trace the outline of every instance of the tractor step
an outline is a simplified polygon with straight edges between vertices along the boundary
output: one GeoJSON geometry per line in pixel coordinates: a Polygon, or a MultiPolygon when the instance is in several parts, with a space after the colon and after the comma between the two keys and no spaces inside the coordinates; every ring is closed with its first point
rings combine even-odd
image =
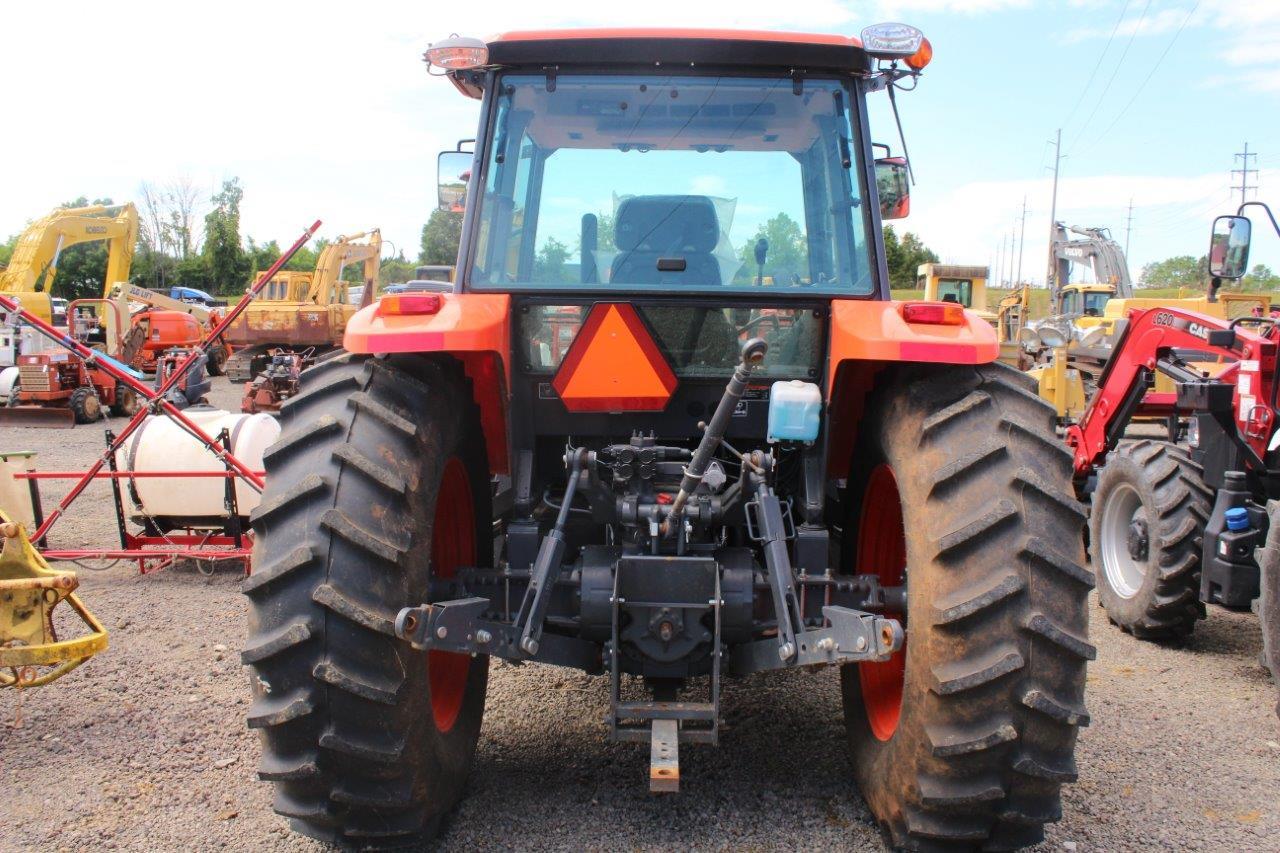
{"type": "Polygon", "coordinates": [[[24,428],[71,428],[75,426],[75,416],[70,408],[60,407],[28,406],[0,406],[0,426],[8,426],[24,428]]]}

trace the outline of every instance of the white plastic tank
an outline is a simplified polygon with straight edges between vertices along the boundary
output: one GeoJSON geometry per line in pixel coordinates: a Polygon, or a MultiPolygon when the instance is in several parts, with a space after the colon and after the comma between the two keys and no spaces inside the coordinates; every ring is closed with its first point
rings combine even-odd
{"type": "MultiPolygon", "coordinates": [[[[116,455],[119,470],[134,472],[163,471],[225,471],[226,467],[202,443],[166,415],[149,415],[116,455]]],[[[206,524],[219,525],[226,516],[224,479],[216,477],[172,478],[134,478],[130,491],[138,510],[145,516],[183,521],[197,526],[202,518],[206,524]]],[[[184,414],[208,435],[216,439],[224,428],[229,432],[231,452],[250,470],[262,471],[264,451],[280,436],[280,425],[271,415],[232,413],[225,410],[196,406],[184,410],[184,414]]],[[[261,496],[242,480],[236,477],[235,484],[238,514],[245,517],[259,504],[261,496]]]]}
{"type": "Polygon", "coordinates": [[[810,442],[816,439],[819,431],[822,402],[821,390],[815,384],[796,380],[776,382],[770,387],[767,440],[771,443],[785,440],[810,442]]]}

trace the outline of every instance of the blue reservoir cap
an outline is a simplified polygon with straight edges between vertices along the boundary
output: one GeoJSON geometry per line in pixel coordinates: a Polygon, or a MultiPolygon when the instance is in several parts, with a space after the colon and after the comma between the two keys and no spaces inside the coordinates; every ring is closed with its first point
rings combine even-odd
{"type": "Polygon", "coordinates": [[[1239,507],[1227,509],[1224,515],[1227,528],[1232,531],[1237,531],[1249,528],[1249,518],[1247,509],[1239,507]]]}

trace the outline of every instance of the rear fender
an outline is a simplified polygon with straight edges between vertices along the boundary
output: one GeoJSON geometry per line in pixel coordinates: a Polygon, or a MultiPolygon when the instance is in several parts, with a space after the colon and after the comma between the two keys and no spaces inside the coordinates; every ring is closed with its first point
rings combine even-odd
{"type": "Polygon", "coordinates": [[[973,312],[965,310],[963,325],[949,326],[905,322],[901,312],[902,302],[856,300],[834,300],[832,304],[830,334],[830,356],[827,382],[829,451],[828,458],[829,477],[844,478],[849,471],[858,428],[863,416],[867,398],[884,368],[895,363],[983,364],[995,361],[999,355],[999,345],[994,327],[973,312]]]}
{"type": "Polygon", "coordinates": [[[472,385],[473,398],[480,412],[491,472],[495,474],[510,474],[508,393],[510,374],[510,297],[505,294],[462,294],[440,293],[441,309],[433,314],[390,316],[379,315],[379,303],[364,307],[352,316],[346,327],[343,345],[347,351],[360,354],[433,353],[452,356],[460,362],[472,385]]]}

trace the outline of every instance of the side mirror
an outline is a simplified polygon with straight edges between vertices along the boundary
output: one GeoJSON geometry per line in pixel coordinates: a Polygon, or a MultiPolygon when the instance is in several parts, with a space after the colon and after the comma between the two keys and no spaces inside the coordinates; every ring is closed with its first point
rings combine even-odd
{"type": "Polygon", "coordinates": [[[1238,279],[1244,276],[1248,268],[1248,259],[1251,237],[1251,222],[1248,218],[1240,216],[1219,216],[1214,221],[1209,254],[1209,269],[1212,276],[1229,279],[1238,279]]]}
{"type": "Polygon", "coordinates": [[[453,212],[462,212],[465,201],[466,189],[470,176],[474,156],[470,152],[449,151],[438,154],[438,205],[441,210],[453,212]]]}
{"type": "Polygon", "coordinates": [[[908,168],[906,159],[901,157],[885,157],[875,160],[875,172],[882,220],[894,220],[908,217],[910,210],[910,194],[908,180],[908,168]]]}

